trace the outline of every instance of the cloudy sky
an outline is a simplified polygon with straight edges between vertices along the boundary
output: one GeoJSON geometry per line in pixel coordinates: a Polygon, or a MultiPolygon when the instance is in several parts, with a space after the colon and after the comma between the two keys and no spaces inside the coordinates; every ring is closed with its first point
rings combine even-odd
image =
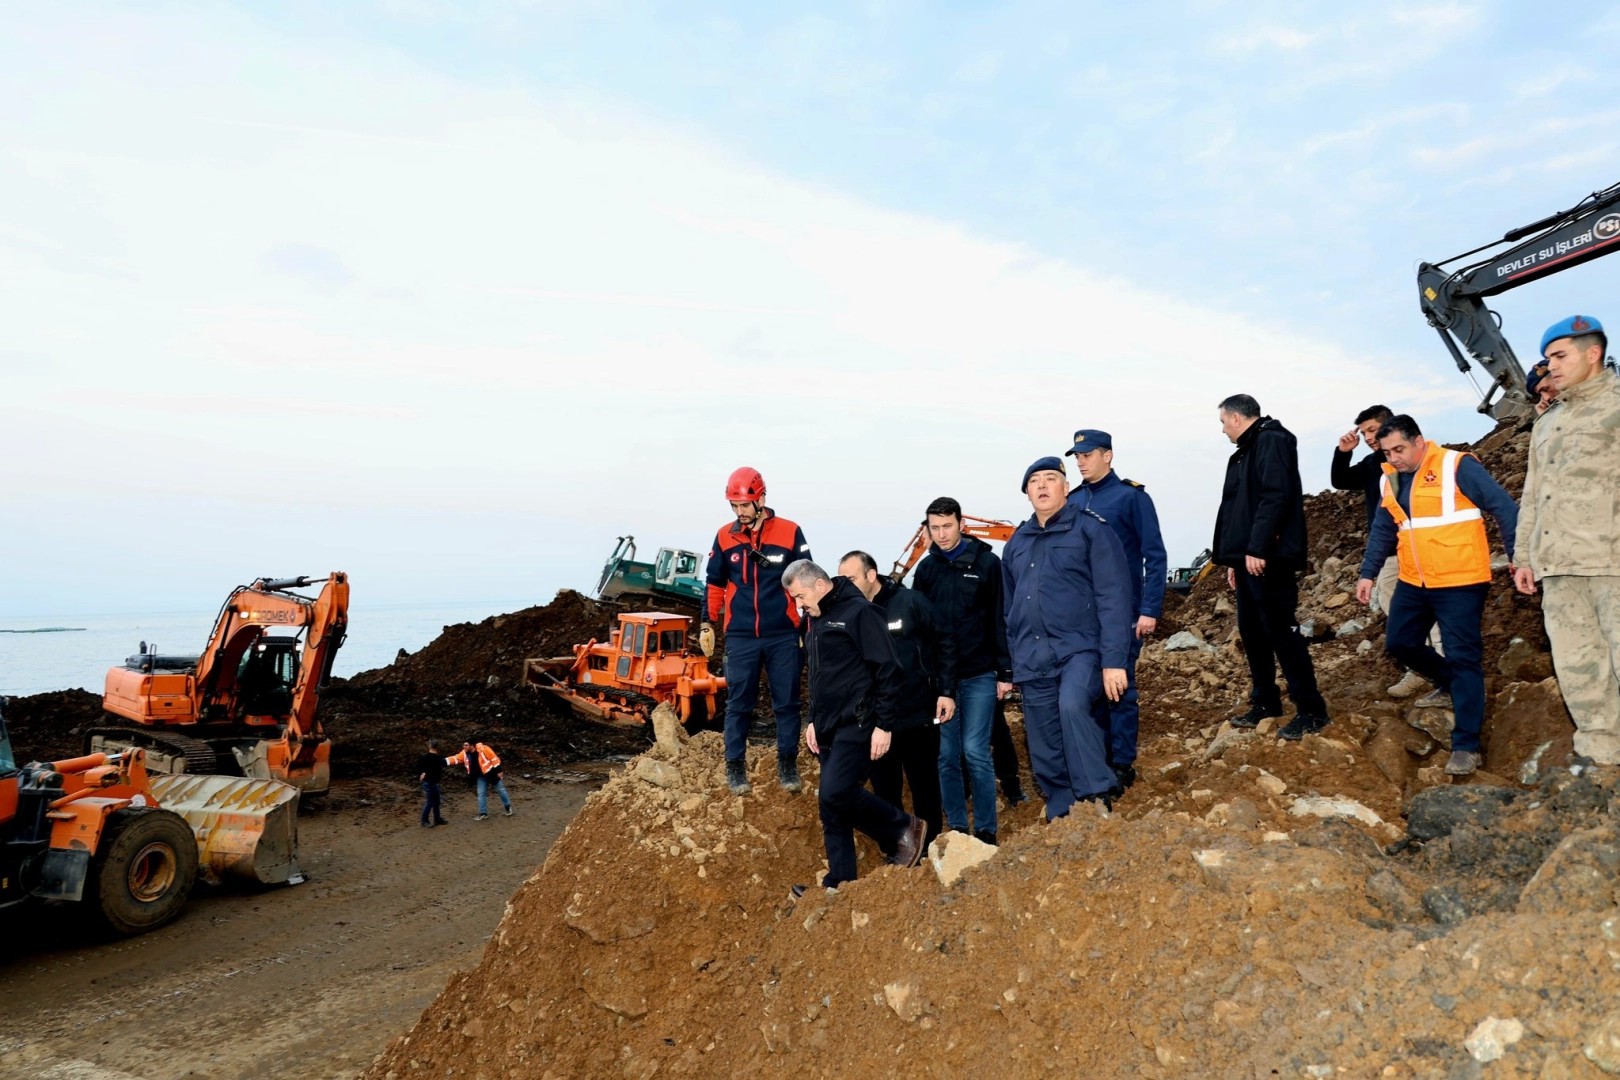
{"type": "MultiPolygon", "coordinates": [[[[382,0],[331,5],[23,3],[10,8],[0,47],[0,292],[1,614],[204,608],[255,574],[351,572],[356,604],[478,599],[513,608],[592,582],[616,535],[702,550],[725,518],[724,477],[750,463],[828,562],[856,545],[892,559],[934,495],[953,494],[978,516],[1024,517],[1018,476],[1082,425],[1115,433],[1119,468],[1156,496],[1175,565],[1206,546],[1226,454],[1214,403],[1245,390],[1300,435],[1307,487],[1324,487],[1332,442],[1366,403],[1406,408],[1448,442],[1484,433],[1473,393],[1417,310],[1414,265],[1459,253],[1617,181],[1620,111],[1599,58],[1620,51],[1620,19],[1609,4],[1565,4],[1554,36],[1532,6],[1500,3],[923,3],[763,4],[382,0]]],[[[1497,299],[1510,340],[1528,358],[1547,324],[1576,310],[1613,319],[1619,260],[1595,263],[1497,299]]]]}

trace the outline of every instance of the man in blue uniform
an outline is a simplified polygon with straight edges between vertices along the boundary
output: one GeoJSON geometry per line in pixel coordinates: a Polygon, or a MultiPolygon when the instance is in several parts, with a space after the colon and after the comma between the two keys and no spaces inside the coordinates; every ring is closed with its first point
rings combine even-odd
{"type": "Polygon", "coordinates": [[[1118,792],[1118,781],[1108,764],[1105,737],[1091,710],[1100,694],[1117,701],[1129,685],[1125,667],[1132,635],[1130,578],[1122,544],[1098,516],[1070,500],[1064,465],[1060,457],[1038,459],[1025,471],[1023,489],[1035,511],[1006,544],[1002,563],[1007,633],[1014,681],[1022,692],[1031,767],[1046,799],[1047,820],[1065,816],[1077,801],[1107,801],[1118,792]]]}
{"type": "Polygon", "coordinates": [[[1127,689],[1117,702],[1099,696],[1096,717],[1108,733],[1109,760],[1122,790],[1134,783],[1138,741],[1139,715],[1135,668],[1145,638],[1153,633],[1163,609],[1167,572],[1167,558],[1153,501],[1141,483],[1120,478],[1113,468],[1112,437],[1107,431],[1083,428],[1074,433],[1074,445],[1067,454],[1074,456],[1082,478],[1081,488],[1070,496],[1109,525],[1120,541],[1124,551],[1131,587],[1131,615],[1132,637],[1126,665],[1127,689]]]}

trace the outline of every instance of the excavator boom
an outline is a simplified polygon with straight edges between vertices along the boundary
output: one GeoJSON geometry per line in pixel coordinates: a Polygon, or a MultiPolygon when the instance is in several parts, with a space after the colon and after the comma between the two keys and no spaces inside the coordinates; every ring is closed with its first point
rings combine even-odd
{"type": "Polygon", "coordinates": [[[1461,372],[1470,373],[1469,355],[1479,362],[1491,377],[1491,386],[1484,391],[1479,410],[1501,419],[1526,413],[1534,404],[1524,386],[1525,371],[1502,332],[1498,315],[1487,308],[1483,300],[1620,249],[1620,183],[1591,194],[1571,208],[1509,232],[1498,240],[1437,264],[1422,263],[1418,272],[1420,304],[1428,323],[1436,329],[1461,372]],[[1453,271],[1444,267],[1505,244],[1512,245],[1453,271]],[[1491,401],[1500,390],[1499,402],[1491,401]]]}

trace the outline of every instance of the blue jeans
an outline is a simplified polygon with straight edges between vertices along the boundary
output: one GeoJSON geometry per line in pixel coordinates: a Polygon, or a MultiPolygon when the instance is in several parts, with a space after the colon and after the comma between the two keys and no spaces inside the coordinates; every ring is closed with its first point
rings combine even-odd
{"type": "Polygon", "coordinates": [[[1143,644],[1142,638],[1133,637],[1125,668],[1128,680],[1127,690],[1118,702],[1110,701],[1105,694],[1099,695],[1094,710],[1096,720],[1107,733],[1107,738],[1110,764],[1117,769],[1132,765],[1137,757],[1139,726],[1139,715],[1136,666],[1143,644]]]}
{"type": "Polygon", "coordinates": [[[424,801],[421,813],[421,824],[425,826],[443,822],[441,810],[441,788],[439,783],[435,781],[422,781],[421,786],[424,796],[424,801]]]}
{"type": "Polygon", "coordinates": [[[777,737],[778,760],[792,761],[797,758],[800,735],[801,705],[800,682],[803,665],[803,650],[797,632],[791,632],[762,639],[739,633],[725,637],[724,674],[728,685],[724,725],[724,753],[727,761],[744,761],[751,715],[759,693],[759,683],[762,667],[769,680],[777,737]]]}
{"type": "Polygon", "coordinates": [[[961,761],[966,757],[973,802],[973,830],[992,833],[997,829],[995,773],[990,747],[990,736],[996,701],[995,690],[996,678],[993,672],[968,678],[958,685],[955,717],[940,727],[939,772],[942,804],[947,828],[962,832],[968,832],[968,817],[961,761]]]}
{"type": "Polygon", "coordinates": [[[1049,821],[1067,814],[1076,801],[1103,795],[1115,786],[1117,779],[1107,760],[1107,740],[1093,713],[1094,702],[1102,691],[1099,658],[1095,652],[1081,652],[1069,657],[1055,678],[1031,679],[1019,684],[1023,697],[1026,733],[1032,770],[1046,800],[1046,816],[1049,821]]]}
{"type": "Polygon", "coordinates": [[[476,778],[477,808],[480,816],[487,814],[487,796],[491,786],[496,791],[505,809],[511,809],[511,802],[501,775],[497,773],[492,776],[488,775],[481,775],[476,778]]]}
{"type": "Polygon", "coordinates": [[[1386,653],[1452,695],[1454,720],[1452,749],[1480,753],[1485,700],[1485,684],[1482,663],[1482,617],[1490,583],[1440,588],[1424,588],[1401,581],[1395,587],[1386,621],[1386,653]],[[1428,644],[1429,631],[1438,623],[1445,654],[1441,655],[1428,644]]]}

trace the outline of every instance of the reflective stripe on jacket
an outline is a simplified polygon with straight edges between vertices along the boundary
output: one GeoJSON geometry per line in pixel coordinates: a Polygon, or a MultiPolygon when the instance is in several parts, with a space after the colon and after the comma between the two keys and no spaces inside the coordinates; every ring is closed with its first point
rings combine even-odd
{"type": "MultiPolygon", "coordinates": [[[[481,743],[476,743],[474,748],[477,756],[479,771],[481,775],[488,775],[499,769],[502,761],[488,745],[481,743]]],[[[470,774],[473,768],[465,750],[444,759],[447,765],[462,765],[470,774]]]]}
{"type": "Polygon", "coordinates": [[[1489,582],[1492,576],[1488,538],[1480,508],[1458,489],[1456,476],[1460,462],[1466,455],[1431,441],[1417,470],[1412,475],[1410,494],[1410,515],[1399,506],[1395,467],[1386,463],[1381,488],[1381,506],[1388,511],[1397,528],[1400,579],[1409,584],[1429,588],[1451,587],[1489,582]]]}

